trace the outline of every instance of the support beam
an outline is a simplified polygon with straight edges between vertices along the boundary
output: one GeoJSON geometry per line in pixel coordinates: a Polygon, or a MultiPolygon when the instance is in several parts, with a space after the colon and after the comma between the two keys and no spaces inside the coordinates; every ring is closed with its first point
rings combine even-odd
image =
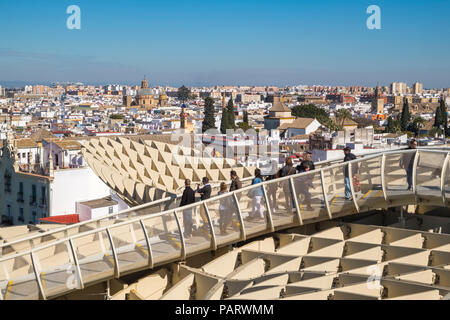
{"type": "Polygon", "coordinates": [[[262,188],[263,190],[263,194],[265,202],[267,207],[268,217],[268,229],[272,232],[274,231],[274,227],[272,215],[272,211],[270,206],[269,201],[266,190],[266,186],[265,184],[262,188]]]}
{"type": "Polygon", "coordinates": [[[40,275],[40,271],[36,264],[37,264],[37,258],[32,250],[30,253],[30,256],[34,273],[35,273],[35,277],[37,282],[41,298],[44,300],[48,300],[47,299],[46,295],[43,289],[42,283],[40,275]]]}
{"type": "Polygon", "coordinates": [[[446,199],[445,185],[447,172],[448,172],[448,167],[450,159],[450,155],[448,152],[443,163],[440,180],[440,187],[442,196],[443,206],[446,207],[447,200],[446,199]]]}
{"type": "Polygon", "coordinates": [[[182,230],[180,222],[176,213],[177,212],[173,212],[173,214],[175,218],[176,223],[178,227],[180,239],[181,247],[181,257],[184,261],[186,258],[186,248],[184,236],[183,230],[182,230]]]}
{"type": "Polygon", "coordinates": [[[208,222],[210,227],[211,237],[211,248],[212,250],[216,250],[217,248],[217,239],[216,239],[214,227],[213,222],[211,218],[209,210],[205,201],[203,204],[205,212],[207,216],[208,222]]]}
{"type": "Polygon", "coordinates": [[[118,261],[117,253],[115,247],[109,228],[107,228],[106,231],[107,235],[109,239],[112,252],[114,261],[115,268],[114,266],[115,272],[115,277],[118,278],[120,277],[120,269],[118,261]]]}
{"type": "MultiPolygon", "coordinates": [[[[303,225],[303,221],[301,216],[300,207],[298,201],[297,193],[296,191],[294,182],[292,176],[289,180],[292,198],[294,202],[296,211],[296,215],[299,225],[303,225]]],[[[276,183],[278,182],[273,182],[276,183]]]]}
{"type": "Polygon", "coordinates": [[[72,239],[69,239],[69,244],[70,250],[72,254],[77,272],[79,281],[80,281],[80,288],[83,289],[84,289],[84,283],[82,279],[82,276],[78,258],[74,247],[72,239]]]}
{"type": "Polygon", "coordinates": [[[143,220],[140,220],[140,224],[143,231],[143,232],[148,250],[148,264],[150,269],[152,269],[154,266],[154,261],[153,256],[152,249],[150,245],[149,236],[148,238],[148,233],[143,222],[143,220]]]}
{"type": "Polygon", "coordinates": [[[412,177],[413,189],[415,200],[415,204],[416,206],[418,202],[417,189],[417,168],[419,157],[419,150],[416,150],[415,154],[414,152],[414,160],[413,164],[412,177]]]}
{"type": "Polygon", "coordinates": [[[358,213],[360,212],[359,206],[357,203],[355,192],[354,190],[353,179],[352,163],[349,163],[348,165],[348,169],[349,177],[350,187],[352,198],[355,208],[358,213]]]}
{"type": "Polygon", "coordinates": [[[323,169],[320,170],[320,174],[322,189],[323,195],[326,208],[327,212],[329,218],[332,219],[332,216],[331,212],[330,207],[327,196],[325,180],[323,169]]]}
{"type": "Polygon", "coordinates": [[[387,194],[386,177],[385,173],[386,161],[386,155],[384,154],[383,153],[382,158],[380,172],[381,183],[384,200],[385,200],[386,208],[388,207],[389,200],[387,194]]]}
{"type": "Polygon", "coordinates": [[[237,198],[236,193],[233,193],[233,198],[235,205],[237,209],[237,214],[239,219],[240,225],[241,236],[241,240],[244,241],[246,240],[246,233],[244,225],[244,221],[240,207],[239,202],[237,198]]]}

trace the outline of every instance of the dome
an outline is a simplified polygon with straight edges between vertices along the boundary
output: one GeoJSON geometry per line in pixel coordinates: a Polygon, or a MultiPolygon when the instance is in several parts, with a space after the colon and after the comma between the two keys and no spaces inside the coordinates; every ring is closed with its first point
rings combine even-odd
{"type": "Polygon", "coordinates": [[[142,88],[137,91],[137,96],[142,96],[153,95],[154,93],[152,89],[148,88],[142,88]]]}

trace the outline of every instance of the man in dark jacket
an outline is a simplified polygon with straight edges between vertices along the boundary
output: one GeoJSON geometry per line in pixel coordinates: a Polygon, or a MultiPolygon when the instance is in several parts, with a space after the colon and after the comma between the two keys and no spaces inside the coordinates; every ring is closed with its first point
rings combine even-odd
{"type": "MultiPolygon", "coordinates": [[[[207,177],[203,177],[202,180],[203,186],[201,189],[199,185],[197,185],[197,190],[195,192],[200,193],[201,201],[203,201],[208,199],[212,196],[211,195],[212,188],[207,177]]],[[[203,227],[208,229],[209,231],[209,222],[205,211],[203,206],[201,206],[200,209],[200,215],[204,223],[203,227]]]]}
{"type": "MultiPolygon", "coordinates": [[[[191,188],[190,183],[191,183],[189,179],[185,179],[185,189],[182,196],[180,204],[180,208],[181,207],[194,203],[195,203],[195,191],[191,188]]],[[[183,216],[184,234],[186,238],[189,238],[192,234],[192,228],[193,224],[192,217],[192,208],[187,209],[183,210],[183,216]]]]}
{"type": "Polygon", "coordinates": [[[231,182],[229,191],[231,192],[242,188],[242,184],[236,172],[237,171],[232,170],[230,173],[231,178],[231,182]]]}
{"type": "MultiPolygon", "coordinates": [[[[412,191],[413,189],[413,184],[412,179],[413,173],[413,169],[415,157],[415,153],[405,153],[402,157],[400,161],[400,166],[401,168],[406,170],[407,175],[408,191],[412,191]]],[[[416,149],[417,147],[417,143],[416,139],[412,139],[409,146],[408,150],[416,149]]]]}
{"type": "MultiPolygon", "coordinates": [[[[352,177],[350,177],[349,172],[348,165],[344,167],[345,190],[345,198],[348,200],[352,200],[351,188],[350,184],[351,182],[351,178],[352,178],[356,176],[358,172],[358,168],[357,164],[352,164],[352,177]]],[[[347,146],[344,150],[345,157],[344,158],[344,162],[347,162],[352,161],[357,159],[355,155],[351,153],[351,149],[347,146]]]]}
{"type": "MultiPolygon", "coordinates": [[[[284,180],[281,184],[285,198],[286,204],[286,213],[287,215],[291,215],[293,210],[295,207],[295,205],[292,198],[290,184],[289,185],[289,180],[284,180]]],[[[290,157],[286,159],[286,163],[284,167],[279,171],[278,175],[280,178],[295,174],[296,173],[296,169],[293,165],[292,158],[290,158],[290,157]]]]}
{"type": "Polygon", "coordinates": [[[311,151],[307,151],[304,155],[304,159],[296,168],[298,173],[306,171],[306,166],[308,166],[310,171],[311,171],[315,170],[315,166],[312,160],[311,159],[312,153],[311,151]]]}

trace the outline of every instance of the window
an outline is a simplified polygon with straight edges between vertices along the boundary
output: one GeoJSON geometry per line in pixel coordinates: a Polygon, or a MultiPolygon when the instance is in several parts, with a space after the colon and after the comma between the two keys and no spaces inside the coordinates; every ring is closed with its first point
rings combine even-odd
{"type": "Polygon", "coordinates": [[[109,208],[109,214],[112,214],[113,212],[113,208],[111,205],[109,208]]]}
{"type": "Polygon", "coordinates": [[[8,204],[7,207],[7,213],[8,217],[11,217],[11,205],[8,204]]]}
{"type": "Polygon", "coordinates": [[[46,188],[47,187],[43,186],[41,188],[41,196],[40,203],[41,205],[45,205],[46,203],[46,188]]]}
{"type": "Polygon", "coordinates": [[[11,176],[9,172],[7,171],[5,171],[4,178],[4,185],[5,183],[4,188],[5,192],[6,192],[10,193],[11,191],[11,176]]]}
{"type": "Polygon", "coordinates": [[[25,221],[24,216],[24,209],[22,208],[20,208],[18,221],[20,222],[24,222],[25,221]]]}
{"type": "Polygon", "coordinates": [[[32,220],[33,224],[37,224],[37,215],[36,211],[33,211],[32,214],[32,220]]]}
{"type": "Polygon", "coordinates": [[[23,191],[23,182],[19,182],[19,191],[17,195],[18,196],[17,199],[18,202],[24,202],[23,191]]]}
{"type": "Polygon", "coordinates": [[[33,184],[32,187],[32,194],[30,198],[30,203],[32,204],[36,203],[37,197],[36,189],[36,185],[33,184]]]}

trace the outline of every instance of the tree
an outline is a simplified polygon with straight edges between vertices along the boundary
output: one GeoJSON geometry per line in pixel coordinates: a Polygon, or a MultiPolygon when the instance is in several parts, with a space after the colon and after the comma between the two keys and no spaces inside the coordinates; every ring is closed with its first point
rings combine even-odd
{"type": "Polygon", "coordinates": [[[214,110],[214,100],[210,97],[206,97],[204,101],[205,101],[204,112],[204,117],[202,125],[202,131],[203,133],[210,129],[216,129],[215,125],[214,110]]]}
{"type": "Polygon", "coordinates": [[[436,137],[436,135],[438,136],[442,135],[442,130],[438,127],[435,127],[431,128],[428,132],[428,136],[432,137],[436,137]]]}
{"type": "Polygon", "coordinates": [[[314,118],[318,120],[323,126],[328,127],[328,128],[333,130],[337,128],[337,127],[330,118],[328,114],[325,110],[319,108],[313,104],[308,104],[306,105],[298,105],[293,107],[291,112],[295,117],[306,118],[314,118]]]}
{"type": "Polygon", "coordinates": [[[409,104],[407,99],[405,97],[403,107],[400,119],[401,126],[401,130],[404,132],[408,130],[408,126],[410,121],[411,115],[409,109],[409,104]]]}
{"type": "Polygon", "coordinates": [[[345,120],[350,119],[352,119],[352,116],[349,110],[345,109],[341,109],[337,111],[336,116],[336,121],[339,127],[340,126],[342,129],[344,126],[345,120]]]}
{"type": "Polygon", "coordinates": [[[243,116],[243,123],[246,123],[247,125],[249,124],[248,117],[248,112],[246,111],[244,111],[243,116]]]}
{"type": "Polygon", "coordinates": [[[227,105],[227,114],[228,118],[227,123],[227,129],[235,129],[235,120],[234,107],[234,103],[232,97],[231,97],[227,105]]]}
{"type": "Polygon", "coordinates": [[[243,122],[240,122],[237,124],[239,128],[245,131],[247,131],[248,129],[252,129],[254,128],[247,123],[243,122]]]}
{"type": "Polygon", "coordinates": [[[443,128],[446,135],[448,135],[448,131],[449,131],[447,127],[448,125],[447,112],[447,108],[444,99],[441,99],[440,104],[436,109],[435,116],[435,120],[434,127],[441,128],[443,128]]]}
{"type": "Polygon", "coordinates": [[[228,122],[229,118],[228,114],[228,110],[227,108],[223,108],[222,111],[222,116],[221,121],[220,130],[222,134],[226,134],[226,131],[229,126],[228,122]]]}
{"type": "Polygon", "coordinates": [[[416,138],[419,134],[420,129],[423,125],[425,122],[425,121],[422,117],[418,116],[420,117],[415,117],[410,125],[411,132],[412,131],[415,135],[416,138]]]}
{"type": "Polygon", "coordinates": [[[123,114],[112,114],[110,117],[110,119],[120,120],[124,119],[124,118],[123,114]]]}
{"type": "Polygon", "coordinates": [[[186,87],[184,85],[178,89],[177,94],[177,98],[183,103],[187,101],[191,98],[191,93],[190,89],[186,87]]]}
{"type": "Polygon", "coordinates": [[[398,120],[394,120],[392,117],[388,117],[387,121],[386,132],[389,133],[395,133],[399,132],[401,128],[400,127],[400,123],[398,120]]]}

